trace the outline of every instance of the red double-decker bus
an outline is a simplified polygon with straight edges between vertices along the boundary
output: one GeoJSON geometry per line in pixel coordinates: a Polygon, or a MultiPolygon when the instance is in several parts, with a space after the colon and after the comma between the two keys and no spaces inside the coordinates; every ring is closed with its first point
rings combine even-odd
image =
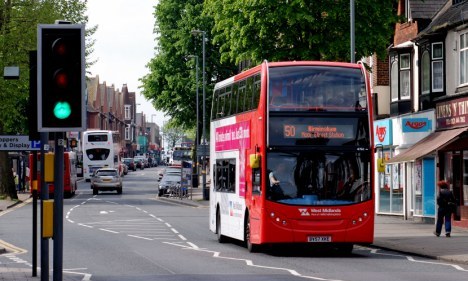
{"type": "Polygon", "coordinates": [[[210,195],[210,229],[216,233],[219,241],[223,242],[229,237],[244,241],[249,251],[256,251],[261,245],[281,243],[325,243],[335,246],[341,251],[351,252],[354,244],[368,244],[373,242],[374,222],[372,110],[368,78],[364,66],[360,64],[329,62],[297,61],[265,63],[216,84],[214,91],[210,131],[210,174],[211,178],[210,195]]]}

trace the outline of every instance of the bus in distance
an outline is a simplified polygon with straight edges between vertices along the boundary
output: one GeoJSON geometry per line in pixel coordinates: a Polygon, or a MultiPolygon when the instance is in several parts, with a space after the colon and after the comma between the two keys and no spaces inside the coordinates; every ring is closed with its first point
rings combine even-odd
{"type": "Polygon", "coordinates": [[[374,231],[373,158],[372,109],[368,78],[365,68],[362,64],[311,61],[265,62],[260,65],[216,84],[214,89],[210,128],[210,174],[211,178],[209,226],[221,243],[228,237],[244,241],[249,251],[255,251],[267,244],[290,243],[325,243],[345,252],[351,252],[355,244],[369,244],[373,242],[374,231]]]}
{"type": "Polygon", "coordinates": [[[183,160],[184,161],[192,161],[191,157],[192,149],[191,147],[187,146],[176,146],[178,147],[174,147],[171,156],[170,161],[170,165],[173,166],[181,166],[183,160]]]}
{"type": "Polygon", "coordinates": [[[90,130],[83,132],[82,148],[83,154],[83,176],[86,181],[90,181],[91,177],[95,170],[103,167],[116,168],[121,173],[120,157],[121,145],[119,132],[106,130],[90,130]]]}

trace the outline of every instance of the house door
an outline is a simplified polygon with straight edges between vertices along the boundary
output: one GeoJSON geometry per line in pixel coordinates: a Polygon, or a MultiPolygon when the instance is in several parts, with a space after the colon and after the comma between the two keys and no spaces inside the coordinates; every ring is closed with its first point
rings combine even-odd
{"type": "MultiPolygon", "coordinates": [[[[452,170],[452,190],[457,201],[459,205],[463,206],[464,204],[463,193],[464,166],[463,168],[464,161],[461,153],[459,151],[458,153],[454,152],[452,155],[452,164],[451,162],[452,170]]],[[[460,220],[460,217],[455,216],[455,220],[460,220]]]]}

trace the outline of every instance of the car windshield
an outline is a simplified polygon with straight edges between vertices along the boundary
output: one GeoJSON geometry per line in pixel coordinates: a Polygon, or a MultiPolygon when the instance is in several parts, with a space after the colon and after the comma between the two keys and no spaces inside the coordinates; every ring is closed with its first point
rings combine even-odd
{"type": "Polygon", "coordinates": [[[101,170],[103,171],[98,171],[96,172],[96,176],[117,176],[117,171],[113,170],[101,170]]]}
{"type": "Polygon", "coordinates": [[[177,182],[181,180],[180,176],[174,175],[165,175],[162,180],[161,182],[177,182]]]}

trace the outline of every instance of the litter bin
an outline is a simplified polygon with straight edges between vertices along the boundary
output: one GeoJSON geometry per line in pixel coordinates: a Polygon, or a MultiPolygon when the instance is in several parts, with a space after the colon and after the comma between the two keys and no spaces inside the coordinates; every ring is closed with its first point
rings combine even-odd
{"type": "Polygon", "coordinates": [[[192,187],[194,188],[198,188],[199,184],[199,178],[198,174],[192,174],[192,187]]]}

